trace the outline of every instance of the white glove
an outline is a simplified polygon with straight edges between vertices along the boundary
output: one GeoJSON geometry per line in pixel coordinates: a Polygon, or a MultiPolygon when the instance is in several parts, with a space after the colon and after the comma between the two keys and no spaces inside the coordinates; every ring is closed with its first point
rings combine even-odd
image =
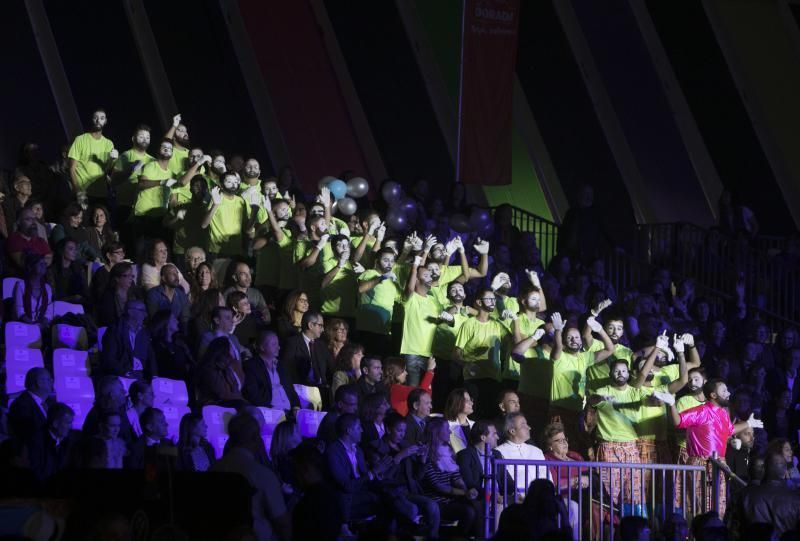
{"type": "Polygon", "coordinates": [[[533,270],[525,269],[525,273],[532,285],[537,288],[541,289],[541,284],[537,273],[533,270]]]}
{"type": "Polygon", "coordinates": [[[165,180],[163,185],[164,185],[168,188],[173,188],[171,187],[177,184],[178,184],[178,180],[174,179],[175,178],[171,178],[166,180],[165,180]]]}
{"type": "Polygon", "coordinates": [[[503,319],[511,319],[512,321],[516,321],[517,319],[517,314],[512,310],[508,309],[504,309],[501,315],[502,320],[503,319]]]}
{"type": "Polygon", "coordinates": [[[324,186],[320,191],[319,201],[323,204],[326,209],[330,208],[331,203],[330,198],[330,189],[324,186]]]}
{"type": "Polygon", "coordinates": [[[316,245],[317,249],[320,251],[322,251],[328,242],[329,236],[328,234],[323,234],[320,238],[316,245]]]}
{"type": "Polygon", "coordinates": [[[187,213],[187,209],[181,209],[177,211],[176,216],[179,220],[183,220],[185,217],[187,213]]]}
{"type": "Polygon", "coordinates": [[[609,299],[605,299],[598,304],[596,308],[592,309],[591,312],[593,316],[598,316],[601,312],[612,304],[612,301],[609,299]]]}
{"type": "Polygon", "coordinates": [[[397,277],[395,273],[392,271],[390,271],[382,275],[385,279],[395,282],[397,281],[397,277]]]}
{"type": "Polygon", "coordinates": [[[198,162],[199,165],[203,165],[207,163],[212,163],[212,157],[209,155],[203,155],[201,159],[198,162]]]}
{"type": "Polygon", "coordinates": [[[423,262],[423,260],[422,256],[415,256],[414,259],[413,265],[415,268],[421,266],[423,262]]]}
{"type": "Polygon", "coordinates": [[[459,237],[455,237],[446,243],[445,247],[445,251],[448,258],[456,251],[456,247],[455,244],[456,238],[460,238],[459,237]]]}
{"type": "Polygon", "coordinates": [[[668,392],[664,392],[656,391],[653,394],[654,397],[658,399],[662,402],[668,405],[675,405],[675,396],[668,392]]]}
{"type": "Polygon", "coordinates": [[[542,326],[534,331],[533,336],[532,334],[533,339],[537,341],[537,342],[541,340],[541,339],[545,334],[545,330],[542,326]]]}
{"type": "Polygon", "coordinates": [[[180,124],[182,119],[181,114],[177,114],[173,116],[173,122],[172,124],[174,128],[177,128],[180,124]]]}
{"type": "Polygon", "coordinates": [[[379,228],[377,229],[376,234],[376,238],[378,242],[382,242],[385,236],[386,231],[386,227],[384,223],[382,222],[379,228]]]}
{"type": "Polygon", "coordinates": [[[693,335],[689,333],[685,333],[680,337],[684,344],[686,346],[691,348],[695,346],[694,337],[693,335]]]}
{"type": "Polygon", "coordinates": [[[590,316],[587,320],[587,324],[591,330],[592,332],[599,333],[602,329],[602,327],[600,323],[596,321],[595,317],[594,316],[590,316]]]}
{"type": "Polygon", "coordinates": [[[117,149],[113,148],[109,153],[109,157],[110,159],[115,160],[119,157],[119,153],[117,149]]]}
{"type": "Polygon", "coordinates": [[[746,421],[748,426],[751,428],[760,428],[760,429],[764,427],[764,425],[763,421],[754,417],[754,413],[751,413],[750,417],[746,421]]]}
{"type": "Polygon", "coordinates": [[[505,282],[505,277],[508,276],[503,273],[498,273],[493,279],[490,286],[493,291],[497,291],[498,289],[502,287],[505,282]]]}
{"type": "Polygon", "coordinates": [[[81,191],[76,194],[76,198],[78,203],[82,208],[84,210],[88,209],[88,197],[85,191],[81,191]]]}
{"type": "Polygon", "coordinates": [[[666,330],[662,334],[657,337],[656,345],[655,347],[666,353],[670,351],[669,346],[669,339],[666,334],[666,330]]]}
{"type": "Polygon", "coordinates": [[[436,237],[432,235],[428,235],[425,239],[425,241],[424,246],[426,251],[430,251],[435,244],[437,244],[438,241],[436,237]]]}
{"type": "Polygon", "coordinates": [[[442,312],[439,317],[440,320],[450,323],[454,321],[454,316],[447,311],[442,311],[442,312]]]}
{"type": "Polygon", "coordinates": [[[742,446],[742,440],[738,438],[731,438],[730,442],[732,447],[736,450],[740,450],[742,446]]]}
{"type": "MultiPolygon", "coordinates": [[[[260,193],[256,192],[255,191],[254,198],[258,198],[260,195],[260,201],[263,208],[269,213],[272,211],[271,201],[270,200],[267,196],[259,194],[260,193]]],[[[257,204],[257,202],[256,202],[252,204],[257,204]]]]}
{"type": "Polygon", "coordinates": [[[423,241],[417,235],[415,231],[411,236],[411,247],[413,251],[421,251],[423,247],[423,241]]]}
{"type": "Polygon", "coordinates": [[[565,323],[562,318],[561,313],[556,312],[551,315],[551,321],[553,325],[555,331],[562,331],[565,327],[565,323]]]}
{"type": "Polygon", "coordinates": [[[479,237],[473,247],[478,254],[483,255],[487,255],[489,251],[490,246],[488,241],[482,240],[479,237]]]}
{"type": "Polygon", "coordinates": [[[375,236],[376,231],[377,231],[382,224],[381,220],[379,218],[375,217],[369,222],[368,230],[367,234],[370,236],[375,236]]]}
{"type": "Polygon", "coordinates": [[[685,344],[682,339],[682,337],[676,334],[675,334],[673,338],[673,347],[675,352],[678,353],[683,353],[685,350],[685,344]]]}
{"type": "Polygon", "coordinates": [[[360,263],[356,263],[353,265],[353,269],[355,273],[360,275],[361,274],[365,272],[365,268],[360,263]]]}
{"type": "Polygon", "coordinates": [[[462,241],[462,239],[458,236],[456,236],[452,241],[456,251],[463,253],[464,251],[464,247],[462,241]]]}
{"type": "Polygon", "coordinates": [[[211,194],[212,203],[216,206],[220,205],[222,203],[223,197],[223,196],[219,187],[215,187],[211,190],[211,194]]]}

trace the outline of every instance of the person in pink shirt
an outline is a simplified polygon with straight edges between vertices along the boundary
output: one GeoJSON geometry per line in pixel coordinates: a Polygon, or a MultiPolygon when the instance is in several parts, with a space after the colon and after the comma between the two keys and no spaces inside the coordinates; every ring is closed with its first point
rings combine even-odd
{"type": "MultiPolygon", "coordinates": [[[[679,413],[673,401],[669,409],[675,427],[686,430],[688,458],[687,464],[706,466],[708,485],[706,492],[706,506],[710,509],[713,482],[711,457],[715,455],[718,460],[724,462],[728,439],[749,427],[763,428],[763,422],[751,415],[748,420],[734,424],[731,420],[728,409],[730,394],[726,382],[720,379],[711,379],[704,384],[703,389],[707,402],[679,413]]],[[[720,472],[719,506],[718,511],[720,516],[724,516],[726,504],[726,489],[724,475],[720,472]]],[[[695,486],[697,500],[702,498],[702,487],[698,481],[695,486]]]]}

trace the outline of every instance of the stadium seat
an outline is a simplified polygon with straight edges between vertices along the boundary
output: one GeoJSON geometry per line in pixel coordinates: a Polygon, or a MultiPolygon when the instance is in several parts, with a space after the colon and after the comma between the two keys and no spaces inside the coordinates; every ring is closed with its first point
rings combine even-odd
{"type": "Polygon", "coordinates": [[[88,350],[88,337],[85,328],[66,324],[55,324],[52,330],[52,340],[54,348],[65,348],[83,351],[88,350]]]}
{"type": "Polygon", "coordinates": [[[82,430],[86,417],[94,404],[94,400],[83,397],[68,397],[65,399],[59,399],[60,402],[64,403],[73,409],[75,416],[73,423],[73,429],[82,430]]]}
{"type": "Polygon", "coordinates": [[[171,440],[173,443],[177,443],[179,438],[179,433],[180,423],[183,416],[191,412],[190,408],[184,406],[162,405],[155,404],[157,405],[155,406],[163,411],[168,424],[167,438],[171,440]]]}
{"type": "Polygon", "coordinates": [[[17,282],[21,283],[23,279],[11,277],[3,278],[3,300],[11,299],[13,297],[13,293],[14,287],[17,282]]]}
{"type": "Polygon", "coordinates": [[[189,399],[188,390],[185,382],[180,380],[174,380],[166,378],[155,378],[151,381],[154,394],[154,403],[156,407],[161,407],[161,405],[180,406],[187,406],[189,399]]]}
{"type": "Polygon", "coordinates": [[[54,349],[53,356],[53,370],[55,376],[86,376],[90,375],[90,367],[88,353],[85,351],[74,350],[65,348],[54,349]]]}
{"type": "Polygon", "coordinates": [[[320,424],[327,412],[317,411],[302,409],[297,412],[297,421],[302,438],[315,438],[320,424]]]}
{"type": "Polygon", "coordinates": [[[5,357],[6,373],[6,393],[10,395],[24,391],[24,383],[26,374],[31,368],[44,366],[42,352],[36,349],[17,348],[6,349],[5,357]]]}
{"type": "Polygon", "coordinates": [[[7,322],[5,329],[5,345],[7,349],[12,347],[23,348],[42,348],[42,338],[41,331],[39,326],[17,322],[7,322]]]}
{"type": "Polygon", "coordinates": [[[54,318],[62,316],[69,313],[76,314],[84,314],[84,309],[82,305],[63,301],[54,301],[53,306],[54,318]]]}
{"type": "Polygon", "coordinates": [[[54,386],[56,397],[59,401],[65,401],[78,398],[94,401],[95,394],[92,380],[87,376],[58,376],[54,378],[54,386]]]}
{"type": "Polygon", "coordinates": [[[276,426],[285,419],[285,414],[284,410],[267,408],[265,407],[258,407],[264,419],[264,425],[262,428],[262,435],[267,435],[271,436],[276,426]]]}
{"type": "Polygon", "coordinates": [[[221,458],[224,447],[228,439],[227,428],[228,421],[236,414],[235,408],[226,408],[219,406],[208,405],[203,407],[202,412],[202,416],[208,428],[208,433],[207,438],[209,442],[214,449],[217,458],[221,458]]]}
{"type": "Polygon", "coordinates": [[[322,411],[322,397],[319,388],[297,384],[295,384],[294,388],[300,400],[301,408],[306,409],[312,409],[318,411],[322,411]]]}

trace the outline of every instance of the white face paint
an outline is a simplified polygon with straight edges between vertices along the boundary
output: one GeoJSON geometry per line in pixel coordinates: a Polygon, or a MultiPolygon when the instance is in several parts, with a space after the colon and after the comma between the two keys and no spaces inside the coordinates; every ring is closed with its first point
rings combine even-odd
{"type": "Polygon", "coordinates": [[[237,191],[239,187],[240,183],[239,177],[234,174],[229,174],[224,177],[223,182],[223,186],[226,191],[233,192],[237,191]]]}
{"type": "Polygon", "coordinates": [[[272,181],[264,183],[264,191],[266,196],[271,200],[275,198],[278,193],[278,188],[276,183],[272,181]]]}
{"type": "Polygon", "coordinates": [[[190,154],[190,164],[193,165],[197,163],[203,156],[203,154],[202,149],[193,149],[190,154]]]}
{"type": "Polygon", "coordinates": [[[316,204],[311,207],[310,214],[312,216],[323,216],[325,213],[324,208],[320,205],[316,204]]]}
{"type": "Polygon", "coordinates": [[[323,219],[324,220],[319,220],[316,226],[317,229],[321,236],[323,234],[327,231],[328,227],[328,226],[327,222],[323,219]]]}
{"type": "Polygon", "coordinates": [[[175,131],[175,139],[182,143],[188,141],[188,130],[185,125],[179,124],[175,131]]]}
{"type": "Polygon", "coordinates": [[[140,130],[136,132],[133,142],[136,148],[142,150],[146,150],[150,143],[151,139],[150,132],[144,130],[140,130]]]}
{"type": "Polygon", "coordinates": [[[248,178],[258,178],[261,172],[260,169],[260,165],[257,160],[251,159],[246,162],[244,169],[245,177],[248,178]]]}
{"type": "Polygon", "coordinates": [[[288,204],[282,204],[276,205],[273,208],[276,217],[278,221],[283,221],[288,220],[291,216],[290,208],[288,204]]]}
{"type": "Polygon", "coordinates": [[[92,117],[92,126],[97,130],[102,130],[104,126],[105,126],[107,122],[107,118],[105,113],[101,111],[95,111],[92,117]]]}
{"type": "Polygon", "coordinates": [[[224,174],[226,171],[226,164],[224,156],[218,156],[213,159],[212,166],[215,172],[219,174],[224,174]]]}
{"type": "Polygon", "coordinates": [[[167,160],[171,158],[173,153],[173,148],[172,144],[168,143],[162,143],[159,148],[159,157],[163,160],[167,160]]]}

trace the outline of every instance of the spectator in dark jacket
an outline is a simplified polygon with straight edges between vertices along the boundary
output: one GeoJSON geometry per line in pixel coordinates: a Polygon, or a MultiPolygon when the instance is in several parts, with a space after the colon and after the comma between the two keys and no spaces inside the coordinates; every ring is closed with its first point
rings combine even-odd
{"type": "Polygon", "coordinates": [[[146,315],[144,303],[139,300],[131,300],[126,303],[123,317],[115,324],[110,326],[103,337],[103,346],[100,367],[100,372],[105,375],[112,375],[138,379],[144,378],[149,379],[158,375],[155,354],[153,350],[149,331],[143,325],[146,315]]]}
{"type": "Polygon", "coordinates": [[[242,363],[245,375],[245,383],[243,391],[244,396],[252,405],[288,410],[296,410],[300,408],[299,398],[291,382],[288,377],[284,366],[278,359],[280,348],[277,335],[271,331],[264,331],[259,334],[256,346],[255,355],[242,363]]]}

